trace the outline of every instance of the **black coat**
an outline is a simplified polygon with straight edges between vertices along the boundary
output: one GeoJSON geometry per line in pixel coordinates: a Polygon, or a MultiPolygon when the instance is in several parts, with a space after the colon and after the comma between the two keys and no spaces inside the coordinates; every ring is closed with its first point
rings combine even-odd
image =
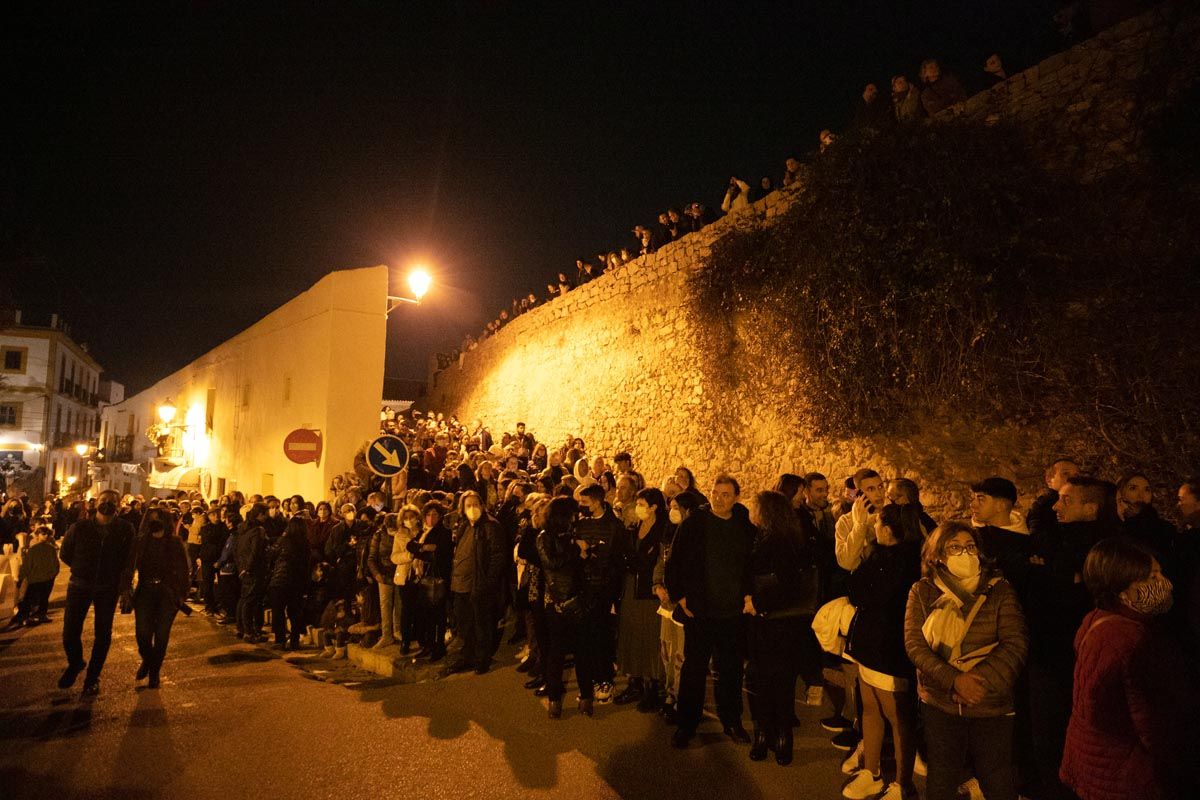
{"type": "Polygon", "coordinates": [[[546,597],[550,602],[563,603],[579,595],[582,588],[583,561],[580,550],[571,532],[553,533],[549,531],[543,531],[536,537],[536,548],[545,582],[546,597]]]}
{"type": "Polygon", "coordinates": [[[891,676],[913,678],[915,672],[904,645],[904,627],[907,601],[910,589],[920,578],[920,542],[904,542],[891,546],[876,546],[865,560],[849,576],[849,600],[857,609],[847,635],[847,653],[862,665],[891,676]]]}
{"type": "Polygon", "coordinates": [[[119,518],[114,519],[107,528],[107,533],[102,533],[100,526],[91,518],[85,518],[72,525],[65,535],[60,550],[60,559],[71,568],[70,586],[88,589],[117,591],[128,587],[127,579],[122,585],[123,578],[129,575],[135,531],[132,525],[119,518]]]}
{"type": "Polygon", "coordinates": [[[623,549],[623,573],[634,575],[634,588],[633,599],[643,600],[653,598],[653,573],[663,545],[663,537],[669,522],[665,515],[658,513],[654,524],[644,538],[639,538],[640,526],[627,530],[628,541],[623,549]]]}
{"type": "MultiPolygon", "coordinates": [[[[489,597],[498,593],[505,568],[510,559],[510,555],[505,545],[505,536],[494,518],[484,515],[474,525],[474,534],[473,538],[474,578],[472,597],[489,597]]],[[[470,523],[464,516],[459,535],[456,539],[456,548],[461,545],[462,538],[461,531],[470,523]]]]}
{"type": "Polygon", "coordinates": [[[285,531],[275,542],[275,552],[268,586],[294,589],[305,585],[308,579],[308,559],[309,555],[306,534],[302,531],[294,531],[290,533],[285,531]]]}
{"type": "Polygon", "coordinates": [[[260,525],[247,523],[243,523],[235,544],[235,561],[239,576],[255,579],[265,577],[267,573],[266,533],[260,525]]]}
{"type": "Polygon", "coordinates": [[[772,612],[796,609],[807,615],[815,614],[821,596],[820,552],[810,543],[790,540],[785,536],[778,535],[767,537],[760,535],[756,540],[751,556],[750,570],[753,589],[751,594],[756,611],[769,617],[772,612]]]}
{"type": "Polygon", "coordinates": [[[1171,573],[1174,562],[1174,548],[1176,533],[1174,526],[1162,519],[1152,506],[1146,506],[1136,515],[1126,518],[1122,524],[1123,533],[1140,542],[1153,550],[1165,572],[1171,573]]]}
{"type": "MultiPolygon", "coordinates": [[[[671,552],[665,566],[665,586],[672,600],[686,598],[688,610],[695,616],[704,616],[708,609],[706,581],[706,541],[708,534],[708,523],[714,517],[709,506],[696,510],[679,526],[671,546],[671,552]]],[[[756,536],[756,529],[749,520],[748,511],[742,505],[734,505],[733,517],[739,532],[739,552],[741,578],[739,590],[743,596],[752,594],[752,584],[750,576],[750,558],[756,536]]]]}
{"type": "Polygon", "coordinates": [[[199,537],[200,551],[200,558],[203,564],[212,565],[217,561],[229,535],[229,530],[225,522],[219,521],[215,523],[207,522],[201,528],[199,537]]]}
{"type": "Polygon", "coordinates": [[[454,544],[451,532],[440,522],[425,534],[423,544],[420,538],[415,538],[405,546],[412,555],[428,564],[424,576],[441,578],[448,581],[450,579],[453,565],[454,544]],[[422,550],[423,545],[434,545],[434,550],[430,551],[422,550]]]}
{"type": "Polygon", "coordinates": [[[628,542],[628,532],[607,503],[604,503],[604,513],[599,517],[582,518],[576,521],[574,529],[574,538],[585,540],[588,544],[587,554],[584,558],[583,569],[584,590],[598,605],[614,603],[620,592],[625,553],[628,542]]]}

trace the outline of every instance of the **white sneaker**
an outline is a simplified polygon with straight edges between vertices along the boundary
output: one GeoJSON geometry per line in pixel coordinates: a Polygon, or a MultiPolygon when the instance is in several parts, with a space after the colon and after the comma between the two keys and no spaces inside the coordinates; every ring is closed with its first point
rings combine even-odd
{"type": "Polygon", "coordinates": [[[857,772],[862,769],[863,742],[860,740],[855,750],[850,753],[843,762],[841,766],[842,773],[846,775],[853,775],[857,772]]]}
{"type": "Polygon", "coordinates": [[[594,690],[594,699],[597,704],[606,704],[612,702],[612,696],[613,684],[606,682],[596,683],[594,690]]]}
{"type": "Polygon", "coordinates": [[[913,771],[915,775],[924,777],[927,776],[927,764],[918,752],[915,757],[913,771]]]}
{"type": "Polygon", "coordinates": [[[397,644],[395,638],[382,638],[372,646],[372,649],[380,649],[397,644]]]}
{"type": "Polygon", "coordinates": [[[915,791],[908,794],[904,793],[900,785],[894,781],[889,783],[885,792],[876,799],[879,800],[908,800],[920,797],[915,791]]]}
{"type": "Polygon", "coordinates": [[[820,684],[807,687],[806,700],[806,705],[810,706],[819,707],[823,705],[824,695],[823,688],[820,684]]]}
{"type": "Polygon", "coordinates": [[[873,776],[868,769],[860,769],[854,776],[843,788],[842,796],[850,800],[866,800],[879,794],[884,790],[884,784],[880,776],[873,776]]]}
{"type": "Polygon", "coordinates": [[[967,796],[971,800],[985,800],[984,795],[977,779],[973,777],[962,783],[958,788],[958,794],[961,796],[967,796]]]}

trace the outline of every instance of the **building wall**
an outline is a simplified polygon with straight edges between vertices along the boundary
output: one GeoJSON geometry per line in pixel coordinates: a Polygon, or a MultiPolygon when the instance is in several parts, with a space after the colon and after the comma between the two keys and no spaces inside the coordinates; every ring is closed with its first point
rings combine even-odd
{"type": "Polygon", "coordinates": [[[241,333],[142,392],[104,409],[105,449],[116,448],[116,437],[133,435],[131,461],[146,462],[156,454],[145,432],[157,420],[157,408],[169,398],[176,408],[175,434],[180,437],[185,463],[200,468],[211,477],[212,492],[237,489],[247,493],[299,493],[309,496],[323,496],[334,475],[349,468],[356,450],[377,431],[386,335],[387,267],[378,267],[332,272],[308,290],[241,333]],[[320,464],[295,465],[283,453],[284,437],[296,427],[320,430],[324,439],[320,464]]]}
{"type": "MultiPolygon", "coordinates": [[[[523,420],[540,440],[556,446],[574,434],[584,438],[591,455],[630,450],[640,471],[654,484],[680,464],[691,467],[704,487],[721,471],[733,472],[748,488],[769,488],[780,472],[821,471],[836,484],[861,466],[870,465],[886,476],[911,476],[923,486],[923,499],[931,508],[950,513],[962,511],[969,500],[969,482],[990,474],[1006,475],[1017,482],[1026,501],[1041,488],[1041,467],[1063,444],[1048,432],[1019,427],[980,429],[968,420],[940,420],[901,439],[817,439],[756,403],[752,385],[730,391],[709,385],[692,366],[700,359],[686,314],[685,281],[690,272],[700,269],[714,242],[737,226],[770,226],[775,216],[794,202],[795,195],[781,189],[745,210],[660,249],[519,317],[446,370],[432,373],[420,407],[485,420],[496,435],[523,420]]],[[[1180,33],[1197,29],[1195,12],[1177,18],[1181,4],[1169,3],[1041,64],[948,113],[1008,116],[1048,142],[1088,139],[1069,166],[1081,180],[1137,156],[1125,144],[1134,141],[1135,116],[1108,113],[1144,99],[1145,71],[1130,67],[1131,41],[1160,48],[1166,43],[1189,48],[1177,62],[1190,70],[1200,54],[1200,37],[1180,33]],[[1074,106],[1092,97],[1092,108],[1105,108],[1104,124],[1081,125],[1074,106]],[[1026,117],[1024,101],[1037,112],[1026,117]]],[[[1183,85],[1171,76],[1154,83],[1154,90],[1183,85]]],[[[1052,147],[1042,151],[1051,161],[1059,151],[1052,147]]],[[[1137,64],[1160,63],[1144,57],[1137,64]]]]}

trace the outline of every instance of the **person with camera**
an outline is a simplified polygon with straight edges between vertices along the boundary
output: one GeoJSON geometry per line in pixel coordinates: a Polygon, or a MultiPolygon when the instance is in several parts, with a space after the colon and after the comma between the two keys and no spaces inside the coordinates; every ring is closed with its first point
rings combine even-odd
{"type": "Polygon", "coordinates": [[[87,669],[83,690],[83,694],[93,696],[99,693],[99,678],[111,644],[113,620],[120,594],[128,591],[127,568],[136,532],[131,524],[118,517],[118,492],[107,490],[99,494],[95,516],[81,519],[70,528],[64,537],[60,553],[60,559],[72,569],[68,585],[63,624],[63,644],[68,664],[58,682],[59,688],[69,689],[83,670],[87,669]],[[90,661],[83,660],[82,629],[89,610],[94,605],[94,637],[90,661]]]}
{"type": "Polygon", "coordinates": [[[748,208],[751,204],[749,184],[734,176],[730,180],[721,205],[722,212],[728,214],[748,208]]]}
{"type": "Polygon", "coordinates": [[[185,544],[175,532],[175,526],[170,514],[158,508],[149,508],[144,516],[133,549],[133,554],[124,583],[131,585],[136,575],[137,586],[131,597],[121,597],[121,613],[134,613],[136,638],[141,661],[135,680],[149,679],[149,688],[159,688],[160,672],[176,613],[184,606],[190,587],[189,563],[185,544]]]}

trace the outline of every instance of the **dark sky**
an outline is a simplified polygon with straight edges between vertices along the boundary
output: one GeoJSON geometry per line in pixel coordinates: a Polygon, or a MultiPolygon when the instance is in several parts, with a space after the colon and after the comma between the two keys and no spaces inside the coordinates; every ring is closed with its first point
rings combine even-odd
{"type": "Polygon", "coordinates": [[[902,71],[914,77],[921,57],[937,55],[970,85],[994,49],[1023,67],[1044,47],[1054,0],[947,0],[890,4],[879,2],[559,3],[535,12],[529,3],[172,4],[144,17],[97,9],[0,11],[5,107],[0,180],[0,299],[35,313],[62,312],[113,376],[135,392],[239,331],[334,269],[426,259],[435,268],[436,285],[422,307],[400,307],[389,324],[388,376],[422,378],[430,352],[453,347],[521,291],[544,290],[545,278],[582,256],[633,244],[628,229],[665,208],[695,199],[717,207],[729,176],[779,175],[784,157],[812,149],[820,127],[845,127],[863,84],[902,71]]]}

